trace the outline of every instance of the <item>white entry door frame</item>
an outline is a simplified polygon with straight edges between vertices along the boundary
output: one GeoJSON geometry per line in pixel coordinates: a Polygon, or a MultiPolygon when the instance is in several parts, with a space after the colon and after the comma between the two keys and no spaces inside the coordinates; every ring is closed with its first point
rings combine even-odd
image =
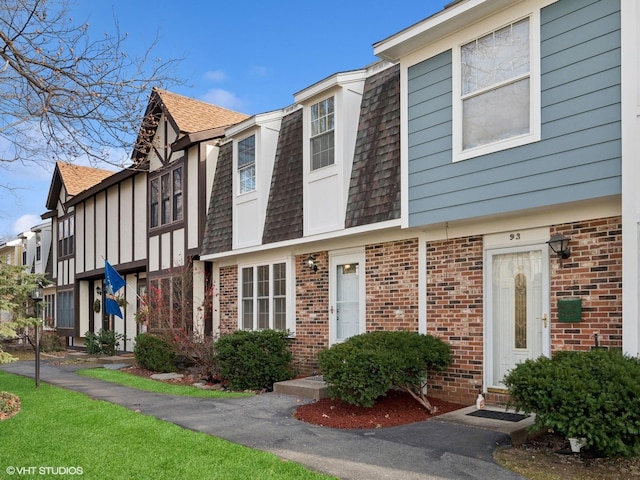
{"type": "Polygon", "coordinates": [[[366,298],[365,283],[365,254],[363,248],[329,252],[329,337],[330,345],[342,342],[348,338],[366,331],[365,302],[366,298]]]}
{"type": "Polygon", "coordinates": [[[504,389],[503,376],[522,361],[550,355],[550,301],[549,256],[547,243],[543,244],[491,249],[485,250],[485,373],[485,389],[504,389]]]}

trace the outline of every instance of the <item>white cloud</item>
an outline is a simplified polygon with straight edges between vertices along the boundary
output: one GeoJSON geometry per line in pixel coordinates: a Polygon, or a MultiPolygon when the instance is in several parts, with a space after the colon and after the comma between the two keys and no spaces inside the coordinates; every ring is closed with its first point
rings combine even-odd
{"type": "Polygon", "coordinates": [[[29,231],[33,227],[43,222],[42,221],[39,215],[31,214],[25,214],[20,217],[13,223],[11,228],[13,234],[17,235],[23,232],[29,231]]]}
{"type": "Polygon", "coordinates": [[[241,110],[245,103],[232,92],[223,89],[215,88],[207,91],[202,98],[203,101],[225,108],[236,110],[241,110]]]}
{"type": "Polygon", "coordinates": [[[227,73],[222,70],[216,70],[212,71],[209,71],[205,72],[204,77],[207,81],[208,80],[215,82],[222,82],[226,80],[227,78],[227,73]]]}

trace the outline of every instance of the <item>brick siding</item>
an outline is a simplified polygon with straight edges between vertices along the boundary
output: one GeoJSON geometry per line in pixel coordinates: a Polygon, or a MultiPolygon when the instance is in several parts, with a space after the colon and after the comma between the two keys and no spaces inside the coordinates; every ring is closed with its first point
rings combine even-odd
{"type": "Polygon", "coordinates": [[[453,362],[448,371],[434,375],[429,383],[429,394],[448,400],[465,403],[471,403],[482,389],[483,377],[483,238],[479,236],[470,237],[427,243],[427,333],[440,338],[452,346],[453,362]]]}
{"type": "Polygon", "coordinates": [[[571,257],[561,261],[554,256],[551,260],[551,336],[552,350],[590,350],[595,344],[595,334],[598,334],[598,345],[618,349],[622,348],[622,226],[620,216],[570,224],[552,226],[551,234],[559,233],[570,238],[571,257]],[[562,323],[558,321],[557,300],[567,297],[578,297],[582,299],[582,318],[580,323],[562,323]]]}
{"type": "Polygon", "coordinates": [[[219,297],[220,321],[220,334],[226,334],[234,332],[238,329],[238,267],[234,265],[220,268],[219,276],[220,280],[219,297]]]}
{"type": "MultiPolygon", "coordinates": [[[[559,350],[589,350],[595,343],[594,334],[598,334],[598,345],[620,349],[622,342],[622,285],[621,218],[614,217],[552,226],[550,234],[561,233],[570,238],[571,257],[561,263],[553,254],[550,260],[551,316],[551,338],[552,352],[559,350]],[[557,299],[570,296],[582,298],[582,322],[569,324],[558,322],[557,299]]],[[[454,362],[446,372],[431,375],[428,394],[452,401],[471,405],[483,387],[484,337],[484,275],[483,264],[484,248],[482,235],[427,243],[427,332],[448,342],[452,346],[454,362]]],[[[366,246],[366,330],[418,330],[418,239],[409,239],[366,246]]],[[[319,269],[315,273],[305,264],[309,253],[296,256],[295,308],[296,334],[291,345],[298,374],[307,375],[319,373],[318,353],[329,346],[329,256],[326,252],[313,252],[319,269]]],[[[220,296],[221,334],[237,329],[237,266],[220,268],[220,296]]],[[[491,402],[505,402],[507,396],[493,393],[486,399],[491,402]]]]}
{"type": "Polygon", "coordinates": [[[316,272],[310,269],[307,264],[308,253],[297,256],[295,260],[296,280],[296,304],[296,334],[292,344],[295,366],[300,375],[310,375],[319,373],[318,352],[329,347],[329,325],[328,321],[329,301],[329,268],[327,252],[313,252],[318,268],[316,272]]]}

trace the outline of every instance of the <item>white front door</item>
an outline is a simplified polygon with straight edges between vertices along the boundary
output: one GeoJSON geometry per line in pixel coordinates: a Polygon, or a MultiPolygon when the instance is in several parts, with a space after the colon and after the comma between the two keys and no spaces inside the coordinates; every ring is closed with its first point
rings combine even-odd
{"type": "Polygon", "coordinates": [[[338,343],[365,331],[365,312],[364,308],[365,292],[364,261],[364,252],[360,250],[351,252],[335,254],[330,254],[330,280],[329,324],[330,344],[338,343]]]}
{"type": "Polygon", "coordinates": [[[486,343],[485,359],[486,387],[491,388],[504,388],[503,378],[517,364],[527,359],[534,359],[543,355],[550,356],[549,313],[549,266],[548,248],[546,244],[539,246],[527,246],[515,248],[487,250],[487,274],[485,282],[487,289],[486,343]]]}

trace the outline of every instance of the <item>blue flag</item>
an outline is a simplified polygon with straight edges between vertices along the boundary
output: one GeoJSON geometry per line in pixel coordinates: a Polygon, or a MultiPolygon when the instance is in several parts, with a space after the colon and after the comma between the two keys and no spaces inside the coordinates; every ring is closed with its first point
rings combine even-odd
{"type": "Polygon", "coordinates": [[[122,277],[111,265],[108,261],[105,261],[105,313],[117,316],[123,318],[121,310],[115,295],[116,292],[125,286],[126,282],[122,277]]]}

